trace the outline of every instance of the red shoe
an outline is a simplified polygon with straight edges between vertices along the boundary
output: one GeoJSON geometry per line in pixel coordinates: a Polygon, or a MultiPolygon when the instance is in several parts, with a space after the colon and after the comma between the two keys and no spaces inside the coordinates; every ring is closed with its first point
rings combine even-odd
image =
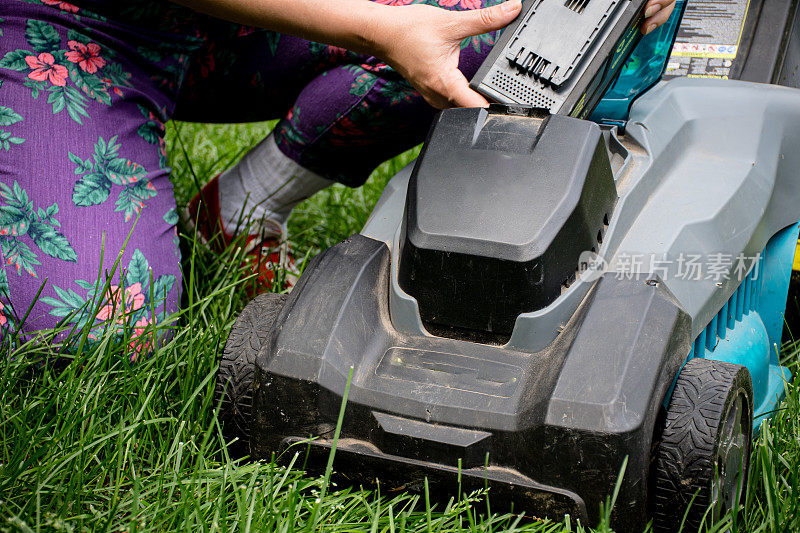
{"type": "Polygon", "coordinates": [[[183,218],[189,231],[197,234],[198,238],[216,252],[221,253],[237,240],[244,243],[244,251],[248,263],[252,263],[252,271],[258,273],[256,294],[269,291],[276,281],[276,275],[282,270],[287,286],[294,286],[299,275],[289,250],[289,246],[283,227],[268,219],[263,220],[260,226],[262,234],[248,234],[243,240],[227,232],[223,226],[220,214],[218,175],[205,185],[192,199],[183,211],[183,218]]]}

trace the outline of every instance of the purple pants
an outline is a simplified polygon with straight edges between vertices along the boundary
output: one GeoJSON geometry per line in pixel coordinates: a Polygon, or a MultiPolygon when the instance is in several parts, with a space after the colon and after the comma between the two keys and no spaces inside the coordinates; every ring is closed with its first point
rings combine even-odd
{"type": "MultiPolygon", "coordinates": [[[[91,328],[90,338],[109,325],[139,336],[151,322],[159,322],[179,307],[181,282],[176,230],[177,214],[166,159],[163,124],[171,118],[204,122],[241,122],[283,118],[275,130],[279,148],[291,158],[324,177],[358,187],[377,165],[422,141],[435,111],[393,70],[375,58],[281,34],[230,24],[194,13],[163,0],[83,0],[75,4],[54,0],[1,0],[0,5],[0,275],[0,333],[16,330],[31,332],[66,325],[91,328]]],[[[467,39],[462,45],[461,68],[469,78],[493,45],[493,34],[467,39]]],[[[499,2],[490,0],[428,0],[447,9],[470,9],[499,2]]],[[[390,4],[406,4],[412,0],[378,0],[390,4]]]]}

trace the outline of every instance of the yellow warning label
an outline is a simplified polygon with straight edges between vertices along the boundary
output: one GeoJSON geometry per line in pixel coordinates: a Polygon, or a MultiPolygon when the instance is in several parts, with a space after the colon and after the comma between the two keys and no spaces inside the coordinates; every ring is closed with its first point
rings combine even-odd
{"type": "Polygon", "coordinates": [[[721,75],[701,75],[691,74],[686,76],[686,77],[691,78],[700,78],[719,79],[729,79],[729,76],[721,75]]]}
{"type": "Polygon", "coordinates": [[[796,251],[793,262],[793,270],[798,271],[800,271],[800,241],[798,241],[798,245],[796,249],[796,251]]]}
{"type": "Polygon", "coordinates": [[[722,53],[700,52],[683,52],[673,51],[672,56],[673,57],[705,58],[735,59],[737,53],[722,53]]]}
{"type": "Polygon", "coordinates": [[[670,77],[679,76],[725,79],[729,78],[742,41],[750,0],[691,0],[687,5],[678,35],[673,47],[666,76],[670,77]]]}

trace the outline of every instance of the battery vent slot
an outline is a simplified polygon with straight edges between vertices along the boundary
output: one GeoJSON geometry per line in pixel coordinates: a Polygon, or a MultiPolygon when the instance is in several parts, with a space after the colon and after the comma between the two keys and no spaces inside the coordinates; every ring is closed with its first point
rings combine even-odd
{"type": "Polygon", "coordinates": [[[578,13],[582,14],[584,10],[587,6],[591,0],[567,0],[564,5],[569,9],[578,13]]]}
{"type": "Polygon", "coordinates": [[[535,107],[549,109],[555,105],[555,101],[543,93],[540,87],[533,86],[525,79],[520,80],[517,76],[511,76],[503,72],[497,71],[492,80],[494,86],[504,94],[510,97],[516,102],[535,107]]]}

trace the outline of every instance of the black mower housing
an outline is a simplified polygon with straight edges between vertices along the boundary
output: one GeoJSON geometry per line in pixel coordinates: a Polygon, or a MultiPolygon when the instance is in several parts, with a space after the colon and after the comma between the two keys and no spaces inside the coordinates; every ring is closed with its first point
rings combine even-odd
{"type": "Polygon", "coordinates": [[[427,476],[433,493],[458,495],[459,463],[462,492],[489,485],[494,508],[509,504],[518,512],[561,519],[565,513],[594,523],[601,503],[612,492],[625,456],[629,458],[617,507],[615,527],[622,531],[639,529],[645,525],[649,462],[656,419],[668,388],[684,360],[690,344],[689,319],[659,285],[636,279],[618,280],[612,274],[602,277],[558,339],[543,352],[527,353],[455,339],[407,336],[393,329],[387,307],[389,251],[384,243],[357,235],[313,259],[279,315],[270,341],[257,357],[253,410],[252,445],[255,456],[266,457],[310,436],[318,438],[296,450],[325,463],[351,365],[355,369],[334,468],[360,483],[379,478],[384,489],[400,486],[420,487],[427,476]],[[611,335],[609,320],[617,326],[611,335]]]}
{"type": "MultiPolygon", "coordinates": [[[[560,519],[566,514],[594,524],[602,501],[612,494],[626,456],[628,462],[612,522],[619,531],[641,530],[646,525],[649,472],[656,422],[668,390],[691,347],[690,319],[656,277],[618,278],[613,272],[600,277],[554,341],[534,354],[505,346],[472,342],[469,333],[460,338],[412,334],[395,329],[388,309],[392,271],[403,267],[392,264],[388,244],[356,234],[313,259],[291,292],[256,360],[250,448],[258,458],[291,448],[304,455],[309,450],[309,467],[325,466],[350,368],[354,373],[333,469],[355,483],[371,484],[377,477],[383,492],[394,487],[421,488],[427,477],[432,494],[445,498],[488,486],[493,509],[505,507],[534,516],[560,519]]],[[[561,132],[574,132],[578,139],[561,138],[565,145],[582,148],[571,153],[571,173],[555,174],[573,207],[555,217],[561,225],[546,232],[530,227],[533,242],[518,240],[540,255],[530,254],[510,267],[525,270],[527,262],[549,254],[561,259],[543,263],[560,283],[564,272],[577,268],[576,246],[570,245],[568,234],[578,235],[580,247],[589,245],[614,197],[610,192],[587,196],[586,183],[602,182],[609,160],[600,136],[578,119],[539,117],[537,128],[543,123],[560,124],[561,132]],[[575,206],[580,206],[580,222],[575,224],[575,206]],[[561,250],[547,251],[561,238],[561,250]],[[537,235],[548,235],[549,242],[537,241],[537,235]]],[[[452,246],[458,236],[462,252],[478,264],[492,264],[507,247],[476,247],[471,252],[461,230],[452,240],[440,233],[430,249],[452,246]]],[[[504,205],[487,195],[475,197],[475,209],[461,217],[480,216],[495,221],[504,205]]],[[[491,291],[474,284],[475,295],[448,294],[450,301],[463,296],[468,303],[492,298],[491,291]]],[[[493,159],[504,146],[489,144],[472,154],[474,164],[483,155],[493,159]]],[[[539,141],[517,139],[529,152],[545,146],[546,132],[538,131],[539,141]]],[[[519,205],[536,210],[538,195],[530,193],[519,205]]],[[[464,122],[470,132],[479,131],[474,121],[487,119],[482,114],[464,122]]],[[[438,267],[446,270],[450,255],[440,254],[438,267]]],[[[518,121],[506,121],[521,137],[518,121]]],[[[549,186],[544,174],[534,186],[549,186]]],[[[419,180],[425,166],[424,155],[418,166],[419,180]]],[[[407,207],[405,226],[414,225],[407,207]]],[[[462,227],[481,228],[475,220],[462,227]]]]}

